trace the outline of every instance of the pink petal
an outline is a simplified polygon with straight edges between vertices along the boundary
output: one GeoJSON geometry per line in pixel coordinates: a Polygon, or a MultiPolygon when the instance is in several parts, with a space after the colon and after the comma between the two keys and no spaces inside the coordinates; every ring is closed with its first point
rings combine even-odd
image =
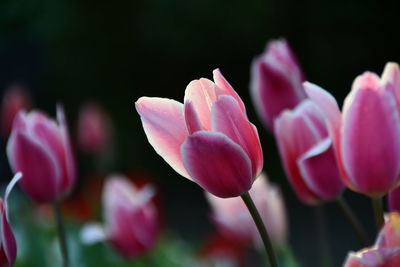
{"type": "Polygon", "coordinates": [[[17,251],[17,247],[15,238],[7,218],[7,213],[3,205],[1,208],[1,221],[0,234],[1,246],[1,250],[3,250],[5,255],[7,259],[7,266],[11,266],[14,264],[16,257],[17,251]]]}
{"type": "Polygon", "coordinates": [[[253,177],[257,177],[261,171],[263,166],[263,157],[262,150],[256,127],[250,123],[244,114],[241,110],[239,105],[234,98],[230,96],[222,95],[218,99],[214,104],[212,110],[212,130],[223,133],[233,141],[241,146],[251,160],[253,177]]]}
{"type": "Polygon", "coordinates": [[[181,151],[184,164],[190,175],[196,183],[209,192],[219,197],[225,198],[238,196],[247,191],[251,188],[253,178],[251,170],[251,161],[242,148],[223,134],[216,132],[199,131],[188,137],[182,145],[181,151]]]}
{"type": "Polygon", "coordinates": [[[385,193],[397,183],[400,172],[400,119],[397,108],[397,104],[391,91],[381,91],[376,86],[376,80],[373,75],[367,73],[361,77],[357,78],[355,84],[358,84],[360,89],[354,89],[350,97],[346,99],[344,107],[343,120],[343,134],[341,146],[344,166],[350,178],[357,189],[361,192],[372,195],[385,193]]]}
{"type": "Polygon", "coordinates": [[[35,200],[41,202],[48,202],[54,200],[57,196],[58,192],[57,187],[61,172],[54,155],[52,154],[40,144],[23,134],[17,132],[12,134],[7,145],[7,154],[12,170],[15,172],[21,171],[24,175],[24,179],[20,180],[20,185],[28,195],[30,195],[35,200]]]}
{"type": "Polygon", "coordinates": [[[245,112],[245,106],[243,102],[240,97],[229,83],[224,77],[218,68],[213,71],[213,79],[216,85],[221,89],[227,94],[231,96],[236,100],[240,107],[241,112],[245,112]]]}
{"type": "Polygon", "coordinates": [[[204,129],[209,130],[211,129],[211,109],[213,102],[217,100],[217,94],[216,89],[217,91],[216,85],[211,81],[202,77],[201,79],[190,82],[188,86],[186,87],[184,100],[185,104],[189,99],[191,101],[198,116],[198,117],[204,128],[204,129]]]}
{"type": "Polygon", "coordinates": [[[160,98],[141,97],[135,104],[137,111],[140,115],[145,133],[149,142],[160,156],[177,172],[181,175],[189,179],[191,179],[184,167],[182,161],[180,151],[180,147],[184,140],[188,134],[184,116],[183,104],[173,100],[160,98]]]}
{"type": "Polygon", "coordinates": [[[200,121],[199,120],[193,104],[190,100],[187,100],[184,105],[185,119],[186,124],[189,134],[191,134],[197,131],[202,130],[203,130],[203,128],[200,121]]]}
{"type": "Polygon", "coordinates": [[[343,186],[337,165],[335,156],[333,151],[331,139],[327,138],[317,144],[299,158],[298,164],[301,174],[309,188],[322,198],[328,200],[336,199],[343,189],[343,186]]]}
{"type": "Polygon", "coordinates": [[[59,130],[60,132],[61,142],[63,146],[64,157],[65,175],[63,180],[61,183],[61,192],[66,193],[70,191],[74,185],[76,180],[76,164],[72,149],[72,146],[70,140],[67,123],[66,121],[64,109],[61,105],[57,105],[57,118],[59,130]]]}
{"type": "Polygon", "coordinates": [[[388,195],[389,211],[395,211],[400,212],[400,188],[398,185],[398,187],[392,190],[388,195]]]}
{"type": "Polygon", "coordinates": [[[381,80],[382,86],[391,88],[393,91],[396,97],[399,106],[400,102],[400,69],[398,64],[393,62],[388,62],[386,65],[384,70],[382,74],[381,80]]]}

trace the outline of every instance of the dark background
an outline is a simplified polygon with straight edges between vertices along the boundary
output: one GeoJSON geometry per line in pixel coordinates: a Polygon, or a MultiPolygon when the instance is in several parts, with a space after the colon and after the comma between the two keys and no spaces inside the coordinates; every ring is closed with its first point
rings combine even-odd
{"type": "MultiPolygon", "coordinates": [[[[208,221],[208,207],[198,186],[178,176],[153,150],[146,139],[133,103],[141,96],[156,96],[183,100],[185,86],[192,80],[202,77],[212,78],[212,70],[218,67],[244,100],[251,120],[258,126],[265,156],[265,168],[271,180],[282,185],[288,207],[291,243],[296,254],[304,266],[320,266],[321,247],[318,243],[314,209],[301,204],[293,194],[282,171],[273,138],[261,125],[254,111],[248,92],[250,62],[263,51],[266,41],[282,37],[287,38],[298,57],[308,80],[318,84],[334,94],[340,104],[347,93],[355,76],[369,69],[380,74],[387,61],[400,61],[399,16],[399,5],[397,1],[272,1],[250,0],[246,1],[186,0],[173,1],[159,0],[131,1],[33,0],[1,0],[0,5],[0,89],[4,90],[10,83],[21,82],[31,89],[37,107],[53,114],[57,100],[64,103],[73,131],[79,106],[88,99],[96,100],[105,107],[113,119],[117,134],[117,164],[110,170],[124,172],[139,168],[148,171],[160,185],[165,209],[167,227],[191,242],[201,242],[213,227],[208,221]]],[[[334,204],[327,204],[325,210],[330,245],[333,249],[333,266],[340,266],[348,250],[355,250],[360,248],[349,226],[334,204]]],[[[367,198],[347,191],[346,196],[370,232],[371,239],[375,238],[371,206],[367,198]]]]}

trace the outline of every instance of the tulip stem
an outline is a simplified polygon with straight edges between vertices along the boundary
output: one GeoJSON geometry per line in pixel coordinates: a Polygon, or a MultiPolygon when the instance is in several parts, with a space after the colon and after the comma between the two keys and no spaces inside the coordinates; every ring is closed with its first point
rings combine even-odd
{"type": "Polygon", "coordinates": [[[381,229],[384,223],[384,214],[383,210],[382,197],[376,197],[372,198],[373,207],[374,209],[375,219],[377,230],[378,231],[381,229]]]}
{"type": "Polygon", "coordinates": [[[63,267],[69,267],[68,249],[66,241],[66,237],[61,213],[59,203],[56,199],[53,203],[53,209],[54,217],[56,222],[57,232],[58,232],[60,248],[63,260],[63,267]]]}
{"type": "Polygon", "coordinates": [[[368,237],[363,226],[362,226],[360,222],[351,208],[346,201],[341,195],[336,201],[341,210],[348,220],[352,227],[362,246],[365,247],[369,246],[370,242],[368,237]]]}
{"type": "Polygon", "coordinates": [[[272,243],[264,224],[256,207],[249,193],[247,192],[241,195],[241,196],[250,213],[256,225],[261,237],[265,247],[266,251],[267,252],[270,264],[271,267],[278,267],[277,262],[272,243]]]}

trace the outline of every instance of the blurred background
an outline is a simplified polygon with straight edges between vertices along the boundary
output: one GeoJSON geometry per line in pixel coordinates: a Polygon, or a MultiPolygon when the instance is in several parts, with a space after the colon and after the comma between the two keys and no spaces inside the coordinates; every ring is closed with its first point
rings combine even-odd
{"type": "MultiPolygon", "coordinates": [[[[265,168],[271,180],[282,187],[288,210],[291,245],[296,256],[303,266],[321,266],[319,256],[322,252],[318,241],[320,237],[315,222],[315,210],[299,202],[289,186],[283,172],[273,137],[260,123],[249,97],[249,73],[252,59],[263,51],[267,40],[286,37],[296,54],[308,80],[320,85],[335,95],[340,105],[350,88],[354,78],[366,70],[381,73],[387,61],[400,61],[400,39],[398,35],[398,15],[400,3],[396,1],[319,1],[315,0],[303,1],[274,0],[222,1],[207,0],[197,1],[170,0],[120,1],[113,2],[66,0],[1,0],[0,5],[0,91],[16,83],[28,88],[36,107],[55,115],[55,102],[62,102],[66,110],[72,136],[76,133],[77,118],[80,106],[88,100],[98,102],[109,115],[114,126],[115,140],[112,163],[102,167],[99,176],[112,172],[133,173],[148,176],[158,185],[163,209],[164,228],[185,241],[194,244],[201,244],[212,231],[213,227],[209,220],[209,207],[199,186],[176,174],[153,150],[146,138],[133,103],[141,96],[165,97],[182,101],[185,87],[190,81],[201,77],[212,78],[212,69],[219,68],[245,102],[250,118],[258,127],[264,151],[265,168]]],[[[328,203],[324,208],[329,244],[332,249],[332,266],[340,266],[349,250],[358,250],[360,246],[345,219],[334,204],[328,203]]],[[[346,191],[345,196],[368,229],[371,239],[375,237],[370,201],[365,197],[346,191]]],[[[86,176],[84,157],[79,156],[80,180],[75,194],[79,193],[86,176]]],[[[10,174],[6,157],[2,151],[0,173],[4,183],[10,174]]]]}

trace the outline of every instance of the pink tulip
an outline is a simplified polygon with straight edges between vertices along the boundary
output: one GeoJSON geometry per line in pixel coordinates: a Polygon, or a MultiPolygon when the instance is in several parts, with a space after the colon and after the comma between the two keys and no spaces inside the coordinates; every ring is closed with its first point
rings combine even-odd
{"type": "Polygon", "coordinates": [[[154,189],[149,183],[140,189],[133,184],[125,177],[117,175],[113,175],[106,180],[103,192],[103,215],[105,218],[105,227],[95,224],[89,224],[82,230],[81,237],[84,243],[93,243],[99,241],[106,240],[123,256],[127,258],[132,258],[150,251],[154,246],[160,231],[159,217],[156,207],[152,201],[154,194],[154,189]]]}
{"type": "Polygon", "coordinates": [[[289,180],[297,195],[305,204],[316,204],[323,200],[331,200],[336,199],[343,189],[343,186],[337,165],[331,139],[329,135],[324,115],[320,109],[310,100],[304,100],[293,110],[286,110],[276,119],[274,128],[278,146],[282,161],[289,180]]]}
{"type": "Polygon", "coordinates": [[[187,87],[185,92],[184,105],[171,99],[142,97],[136,102],[136,108],[141,117],[142,123],[149,142],[160,156],[176,171],[183,176],[197,183],[206,190],[215,195],[223,198],[239,196],[250,189],[253,182],[260,172],[263,165],[263,155],[256,127],[250,123],[246,115],[244,103],[218,70],[213,71],[214,77],[214,82],[204,78],[192,81],[187,87]]]}
{"type": "Polygon", "coordinates": [[[69,139],[67,127],[63,109],[60,107],[57,108],[57,122],[38,111],[34,111],[27,113],[23,111],[19,112],[14,122],[12,131],[7,146],[7,153],[9,162],[13,171],[16,172],[20,171],[24,173],[24,178],[20,183],[21,188],[33,199],[38,202],[49,202],[61,197],[69,192],[72,188],[75,182],[75,164],[69,139]]]}
{"type": "Polygon", "coordinates": [[[366,72],[355,79],[351,91],[345,100],[343,107],[342,116],[334,98],[322,89],[316,86],[308,86],[306,90],[308,94],[319,106],[323,110],[327,117],[342,178],[345,184],[352,190],[372,196],[382,196],[391,189],[398,185],[400,176],[400,124],[399,107],[395,96],[400,89],[398,80],[399,70],[397,64],[388,63],[381,78],[370,72],[366,72]]]}
{"type": "Polygon", "coordinates": [[[110,143],[112,134],[112,127],[110,119],[102,108],[98,104],[89,102],[83,105],[80,110],[78,120],[77,137],[79,146],[84,152],[89,153],[94,153],[104,151],[110,143]]]}
{"type": "MultiPolygon", "coordinates": [[[[245,242],[252,240],[256,242],[261,242],[259,234],[255,224],[246,206],[240,197],[225,199],[216,197],[206,192],[206,196],[212,208],[212,217],[220,231],[228,236],[232,236],[245,242]]],[[[285,208],[283,198],[278,187],[268,182],[266,176],[261,174],[254,183],[249,192],[252,198],[273,241],[277,245],[281,245],[286,242],[287,230],[287,222],[285,208]]]]}
{"type": "Polygon", "coordinates": [[[22,173],[17,173],[11,181],[7,187],[5,192],[4,201],[0,198],[0,266],[5,266],[9,267],[13,265],[15,261],[17,252],[17,247],[15,238],[13,232],[9,223],[8,212],[8,197],[11,191],[14,186],[22,177],[22,173]]]}
{"type": "Polygon", "coordinates": [[[25,110],[31,107],[31,101],[30,96],[27,91],[24,87],[18,84],[15,84],[7,88],[3,96],[1,111],[2,110],[1,116],[2,120],[2,132],[3,136],[8,137],[12,129],[12,125],[15,117],[20,110],[25,110]]]}
{"type": "Polygon", "coordinates": [[[268,43],[265,52],[253,61],[251,69],[251,80],[250,87],[251,93],[256,109],[264,124],[267,128],[272,129],[274,125],[274,120],[284,109],[292,109],[299,104],[302,100],[307,97],[302,86],[304,79],[302,72],[298,63],[286,40],[276,40],[268,43]]]}
{"type": "Polygon", "coordinates": [[[367,248],[355,253],[354,252],[350,252],[345,262],[344,267],[395,267],[400,266],[400,213],[394,212],[389,214],[385,224],[381,230],[375,245],[369,248],[367,248]]]}

